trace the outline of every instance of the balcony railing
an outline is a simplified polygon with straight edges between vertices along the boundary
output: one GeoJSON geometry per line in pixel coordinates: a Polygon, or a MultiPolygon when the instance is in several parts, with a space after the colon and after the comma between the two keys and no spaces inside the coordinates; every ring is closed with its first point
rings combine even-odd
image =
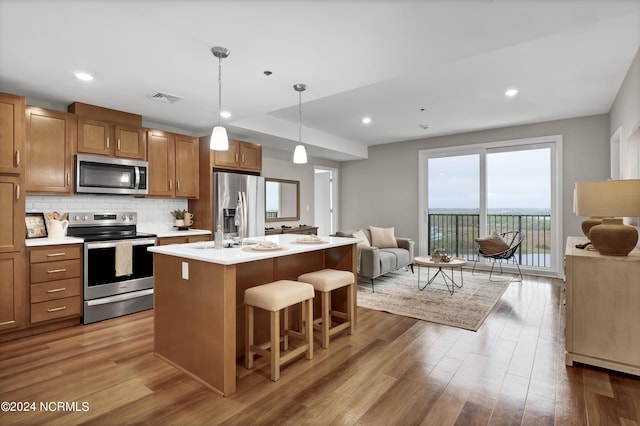
{"type": "MultiPolygon", "coordinates": [[[[510,231],[519,231],[525,233],[525,240],[516,253],[516,257],[520,265],[549,268],[551,257],[551,216],[543,214],[538,215],[524,214],[499,214],[487,216],[489,233],[495,230],[499,233],[510,231]]],[[[478,244],[473,240],[479,237],[479,214],[466,214],[446,213],[430,214],[428,216],[428,249],[430,254],[436,248],[444,249],[450,256],[460,257],[469,260],[475,260],[478,244]]]]}

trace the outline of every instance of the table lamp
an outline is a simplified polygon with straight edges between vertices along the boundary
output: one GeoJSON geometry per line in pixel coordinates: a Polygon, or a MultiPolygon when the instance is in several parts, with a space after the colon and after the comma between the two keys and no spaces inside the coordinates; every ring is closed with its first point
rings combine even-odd
{"type": "Polygon", "coordinates": [[[632,179],[628,180],[613,180],[594,182],[577,182],[575,188],[575,213],[579,216],[602,217],[602,222],[588,229],[588,235],[594,247],[603,255],[620,256],[627,256],[636,245],[638,240],[638,231],[634,227],[623,224],[622,217],[633,217],[640,216],[640,179],[632,179]]]}

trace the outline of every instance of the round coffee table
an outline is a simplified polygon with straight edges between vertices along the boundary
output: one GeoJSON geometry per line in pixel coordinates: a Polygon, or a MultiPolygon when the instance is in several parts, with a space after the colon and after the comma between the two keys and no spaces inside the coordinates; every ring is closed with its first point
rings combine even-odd
{"type": "Polygon", "coordinates": [[[455,288],[463,288],[463,279],[462,266],[466,265],[467,261],[461,258],[451,258],[449,262],[435,261],[429,256],[423,256],[414,258],[414,264],[418,266],[418,288],[422,291],[435,280],[438,275],[442,275],[443,280],[450,294],[453,295],[455,288]],[[423,266],[427,266],[427,275],[428,281],[424,286],[420,287],[420,271],[423,266]],[[454,280],[454,268],[459,268],[460,272],[460,279],[459,283],[454,280]],[[433,276],[434,277],[430,277],[430,268],[439,268],[433,276]],[[442,268],[450,268],[451,272],[449,276],[442,268]]]}

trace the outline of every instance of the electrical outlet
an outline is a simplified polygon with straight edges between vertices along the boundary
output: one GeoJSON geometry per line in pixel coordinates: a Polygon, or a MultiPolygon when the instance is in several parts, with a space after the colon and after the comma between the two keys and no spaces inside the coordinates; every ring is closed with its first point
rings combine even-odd
{"type": "Polygon", "coordinates": [[[189,279],[189,266],[188,262],[182,262],[182,279],[187,280],[189,279]]]}

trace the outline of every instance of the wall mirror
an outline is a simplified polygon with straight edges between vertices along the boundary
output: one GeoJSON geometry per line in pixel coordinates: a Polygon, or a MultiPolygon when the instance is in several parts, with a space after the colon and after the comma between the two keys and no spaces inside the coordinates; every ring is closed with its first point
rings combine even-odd
{"type": "Polygon", "coordinates": [[[265,222],[286,221],[292,221],[299,220],[300,216],[299,201],[299,181],[270,178],[265,178],[265,222]]]}

